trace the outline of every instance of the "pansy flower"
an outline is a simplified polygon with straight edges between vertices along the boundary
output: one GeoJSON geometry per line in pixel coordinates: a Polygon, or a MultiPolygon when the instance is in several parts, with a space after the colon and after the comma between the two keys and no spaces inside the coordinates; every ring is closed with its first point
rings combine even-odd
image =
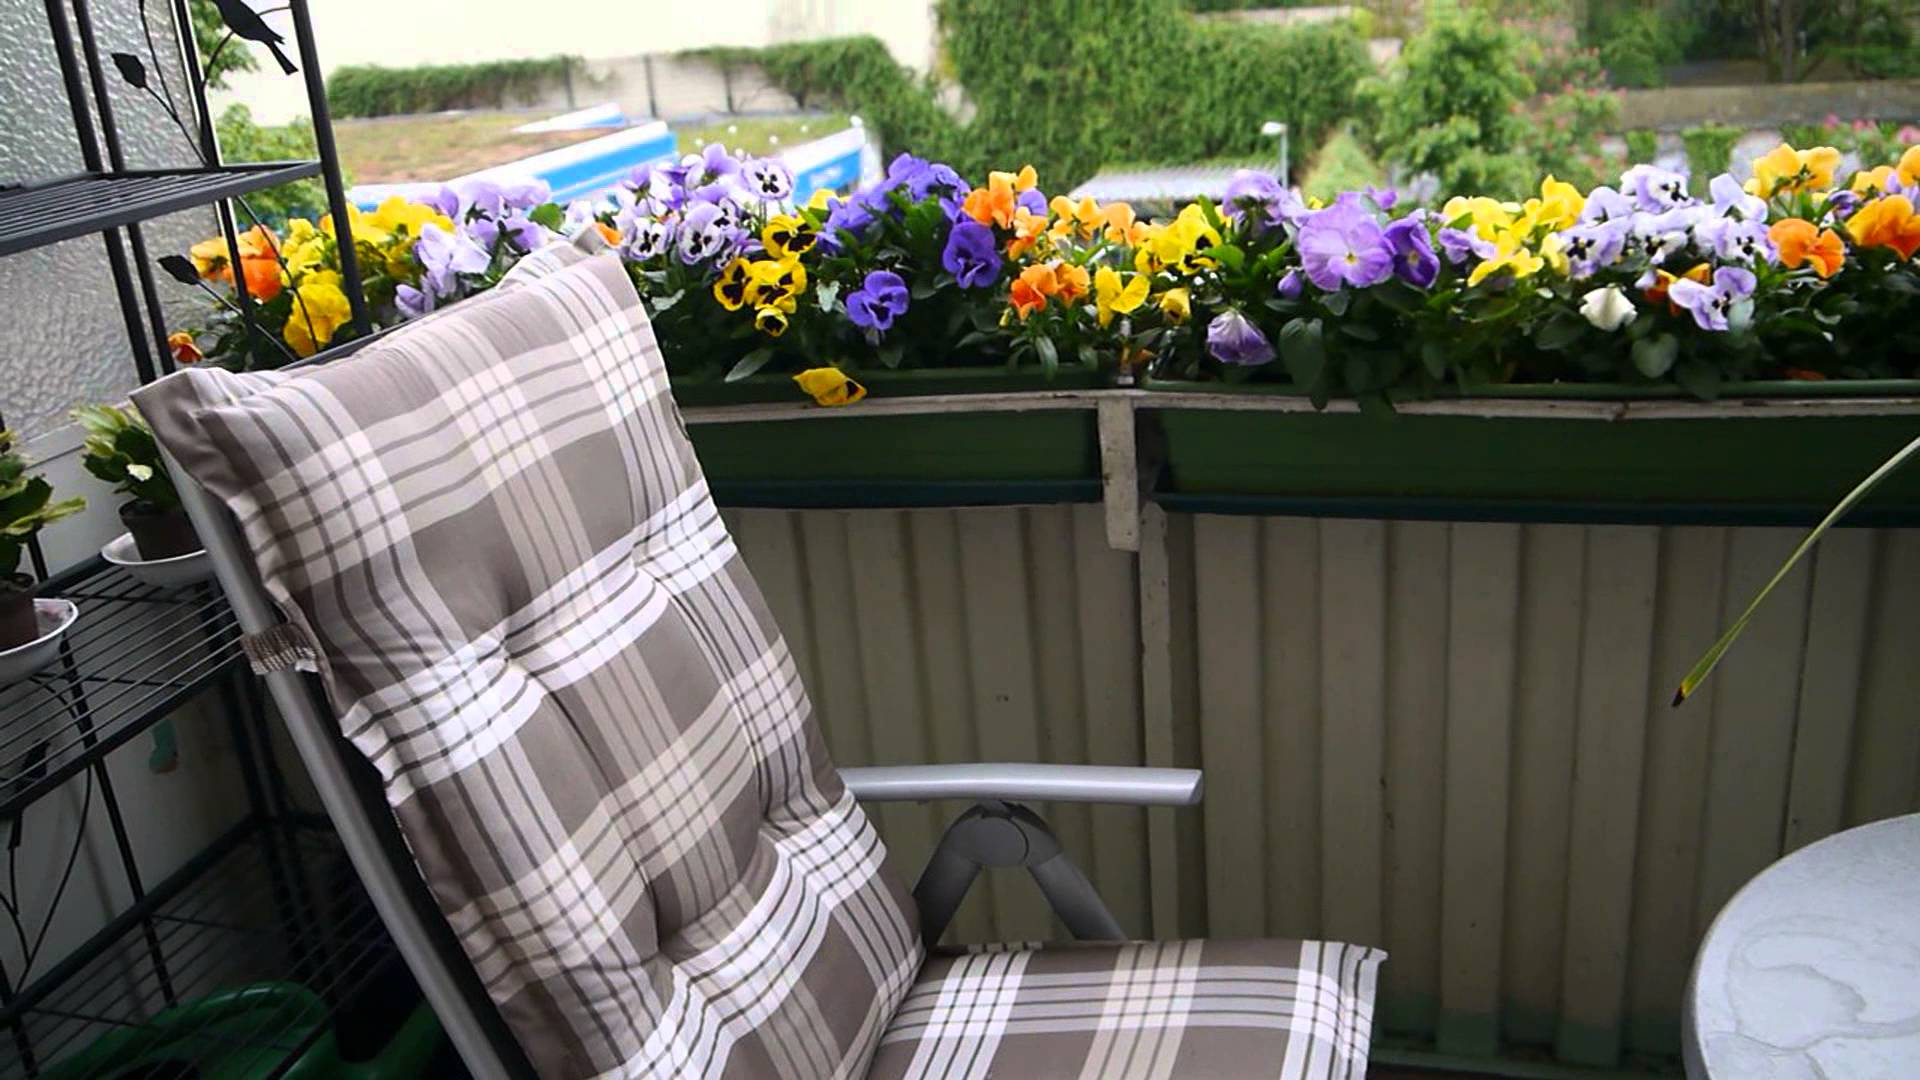
{"type": "Polygon", "coordinates": [[[778,214],[770,217],[761,232],[762,243],[768,255],[776,259],[802,255],[814,247],[818,238],[818,230],[809,219],[801,215],[778,214]]]}
{"type": "Polygon", "coordinates": [[[896,318],[905,313],[909,305],[909,292],[904,280],[895,272],[875,269],[866,275],[860,288],[849,294],[845,301],[845,308],[850,321],[864,330],[871,331],[875,337],[891,328],[896,318]]]}
{"type": "Polygon", "coordinates": [[[777,201],[787,199],[793,192],[793,181],[791,175],[780,161],[772,159],[756,159],[746,164],[742,171],[746,188],[756,197],[766,201],[777,201]]]}
{"type": "Polygon", "coordinates": [[[1676,280],[1669,285],[1668,298],[1673,304],[1691,313],[1696,324],[1704,330],[1723,331],[1730,329],[1730,316],[1735,306],[1752,294],[1756,285],[1754,273],[1739,267],[1723,266],[1714,270],[1710,284],[1685,278],[1676,280]]]}
{"type": "Polygon", "coordinates": [[[1101,327],[1106,329],[1117,315],[1127,315],[1138,309],[1146,300],[1150,289],[1149,278],[1145,275],[1135,273],[1123,281],[1122,275],[1113,268],[1102,266],[1095,273],[1093,279],[1097,323],[1101,327]]]}
{"type": "Polygon", "coordinates": [[[1823,278],[1829,278],[1842,269],[1845,261],[1845,247],[1840,235],[1831,229],[1817,229],[1812,223],[1800,218],[1788,218],[1773,224],[1769,231],[1778,252],[1780,263],[1789,269],[1796,269],[1808,264],[1823,278]]]}
{"type": "Polygon", "coordinates": [[[1659,213],[1689,202],[1685,175],[1649,164],[1635,164],[1621,175],[1620,191],[1632,195],[1637,209],[1652,213],[1659,213]]]}
{"type": "Polygon", "coordinates": [[[1334,292],[1346,285],[1367,287],[1385,280],[1395,272],[1395,256],[1386,234],[1372,214],[1363,208],[1357,195],[1349,193],[1342,196],[1332,205],[1309,215],[1301,225],[1297,241],[1303,270],[1317,288],[1334,292]]]}
{"type": "Polygon", "coordinates": [[[1002,264],[999,250],[991,229],[973,220],[962,219],[954,222],[942,254],[942,268],[955,277],[960,287],[968,289],[993,286],[998,280],[1002,264]]]}
{"type": "Polygon", "coordinates": [[[1221,363],[1238,366],[1258,366],[1272,361],[1275,355],[1272,344],[1260,330],[1238,310],[1229,310],[1217,315],[1207,326],[1206,344],[1209,355],[1221,363]]]}

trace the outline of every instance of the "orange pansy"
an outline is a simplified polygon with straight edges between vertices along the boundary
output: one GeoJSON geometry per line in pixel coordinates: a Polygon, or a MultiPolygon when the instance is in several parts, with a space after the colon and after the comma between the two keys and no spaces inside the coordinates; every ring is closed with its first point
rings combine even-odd
{"type": "Polygon", "coordinates": [[[1916,215],[1912,201],[1903,194],[1878,199],[1867,204],[1847,221],[1847,228],[1856,245],[1863,247],[1888,247],[1897,252],[1902,259],[1911,258],[1920,247],[1920,215],[1916,215]]]}
{"type": "Polygon", "coordinates": [[[1769,229],[1769,235],[1778,249],[1781,263],[1792,270],[1810,262],[1822,278],[1829,278],[1842,269],[1845,259],[1845,248],[1841,237],[1831,229],[1819,230],[1811,223],[1801,218],[1788,218],[1775,223],[1769,229]]]}
{"type": "Polygon", "coordinates": [[[1090,274],[1084,267],[1070,264],[1056,264],[1055,275],[1058,285],[1058,297],[1063,304],[1071,304],[1086,296],[1090,289],[1090,274]]]}
{"type": "Polygon", "coordinates": [[[1055,295],[1061,290],[1053,265],[1042,264],[1027,267],[1021,273],[1012,286],[1010,298],[1015,310],[1023,321],[1036,312],[1046,308],[1048,297],[1055,295]]]}

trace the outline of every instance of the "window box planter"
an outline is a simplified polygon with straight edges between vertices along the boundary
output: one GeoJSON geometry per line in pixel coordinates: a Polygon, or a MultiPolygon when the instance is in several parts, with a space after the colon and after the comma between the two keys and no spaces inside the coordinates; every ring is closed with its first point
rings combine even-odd
{"type": "Polygon", "coordinates": [[[833,409],[813,405],[787,375],[757,375],[735,382],[676,380],[673,394],[687,416],[690,435],[718,502],[732,506],[841,507],[1010,504],[1099,500],[1100,473],[1095,410],[1072,403],[1046,408],[1045,392],[1094,389],[1106,383],[1104,374],[1077,369],[1059,371],[1050,379],[1038,371],[1011,373],[997,367],[864,372],[855,376],[870,391],[865,401],[833,409]],[[965,410],[966,395],[1031,394],[1035,407],[1018,411],[965,410]],[[902,399],[945,399],[910,412],[894,408],[902,399]]]}
{"type": "MultiPolygon", "coordinates": [[[[1146,387],[1167,397],[1155,410],[1166,439],[1167,468],[1158,488],[1169,507],[1200,510],[1468,519],[1793,524],[1814,521],[1859,480],[1920,431],[1920,381],[1750,383],[1728,386],[1718,402],[1700,402],[1668,387],[1516,385],[1494,388],[1476,397],[1404,403],[1393,418],[1364,415],[1347,406],[1319,413],[1286,386],[1150,380],[1146,387]],[[1179,398],[1197,394],[1213,398],[1183,407],[1179,398]]],[[[1920,523],[1920,470],[1890,477],[1851,520],[1863,524],[1920,523]]]]}

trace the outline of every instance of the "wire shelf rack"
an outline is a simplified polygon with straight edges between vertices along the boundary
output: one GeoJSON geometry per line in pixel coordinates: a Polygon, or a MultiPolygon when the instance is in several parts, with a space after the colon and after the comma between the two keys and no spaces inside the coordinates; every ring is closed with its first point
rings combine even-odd
{"type": "Polygon", "coordinates": [[[352,1044],[373,1045],[392,1034],[393,1021],[415,997],[397,953],[330,832],[301,825],[249,823],[230,833],[153,891],[143,909],[130,910],[20,994],[12,1008],[0,1012],[0,1080],[57,1080],[100,1075],[104,1067],[143,1077],[232,1076],[267,1077],[320,1069],[353,1054],[352,1044]]]}
{"type": "Polygon", "coordinates": [[[84,174],[26,187],[0,190],[0,257],[204,205],[276,185],[319,175],[321,167],[317,160],[170,170],[135,170],[84,174]]]}
{"type": "Polygon", "coordinates": [[[142,584],[123,570],[98,562],[53,584],[46,592],[75,602],[80,617],[63,639],[59,658],[36,674],[0,686],[0,819],[5,819],[138,734],[242,660],[238,623],[215,584],[208,582],[170,590],[142,584]]]}

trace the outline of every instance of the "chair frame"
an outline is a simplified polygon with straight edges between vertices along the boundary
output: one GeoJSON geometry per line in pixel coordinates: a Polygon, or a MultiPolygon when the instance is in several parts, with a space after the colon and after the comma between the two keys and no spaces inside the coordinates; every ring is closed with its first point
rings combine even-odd
{"type": "MultiPolygon", "coordinates": [[[[1082,802],[1140,806],[1193,806],[1201,801],[1201,772],[1166,768],[1005,763],[856,767],[839,770],[848,788],[861,802],[976,800],[946,831],[913,889],[927,944],[937,941],[981,868],[1014,866],[1028,870],[1069,932],[1081,940],[1123,940],[1127,937],[1085,876],[1068,858],[1049,826],[1022,801],[1082,802]]],[[[523,1072],[518,1049],[486,1002],[472,970],[446,943],[452,935],[425,897],[425,884],[391,839],[392,822],[377,817],[352,776],[355,751],[339,734],[316,677],[284,668],[263,675],[299,756],[377,912],[474,1080],[506,1080],[523,1072]]],[[[230,514],[161,447],[161,453],[244,635],[265,632],[281,622],[247,555],[245,542],[230,514]]]]}

